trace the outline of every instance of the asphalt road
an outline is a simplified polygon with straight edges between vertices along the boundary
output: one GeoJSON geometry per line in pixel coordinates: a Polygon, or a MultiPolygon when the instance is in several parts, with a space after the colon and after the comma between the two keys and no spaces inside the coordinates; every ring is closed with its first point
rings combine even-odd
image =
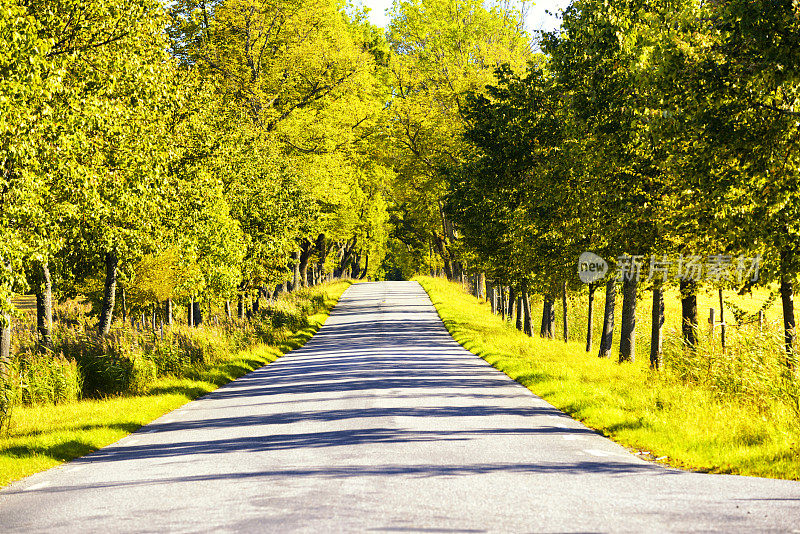
{"type": "Polygon", "coordinates": [[[159,419],[126,438],[87,457],[25,479],[0,492],[0,532],[271,532],[294,531],[321,532],[663,532],[667,531],[800,532],[800,482],[698,474],[666,469],[642,460],[576,422],[458,346],[447,333],[424,291],[415,282],[356,284],[347,291],[326,324],[305,347],[159,419]]]}

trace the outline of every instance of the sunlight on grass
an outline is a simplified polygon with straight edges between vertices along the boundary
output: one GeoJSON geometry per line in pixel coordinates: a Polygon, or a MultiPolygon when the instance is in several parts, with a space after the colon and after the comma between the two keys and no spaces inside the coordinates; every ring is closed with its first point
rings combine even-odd
{"type": "Polygon", "coordinates": [[[583,343],[558,341],[526,336],[492,313],[487,303],[479,301],[464,291],[461,286],[437,278],[416,277],[428,293],[449,331],[459,343],[535,393],[590,427],[635,451],[673,466],[703,471],[800,480],[800,428],[795,411],[788,405],[775,399],[763,399],[758,403],[720,398],[702,385],[685,385],[667,373],[650,371],[646,356],[635,363],[619,365],[614,359],[597,359],[595,351],[587,355],[583,343]]]}

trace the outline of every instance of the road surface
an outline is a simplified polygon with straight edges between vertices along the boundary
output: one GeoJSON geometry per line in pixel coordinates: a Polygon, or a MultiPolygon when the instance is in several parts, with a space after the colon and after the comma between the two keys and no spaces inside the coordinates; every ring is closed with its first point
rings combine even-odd
{"type": "Polygon", "coordinates": [[[663,532],[667,531],[800,532],[800,482],[687,473],[647,463],[560,412],[462,348],[448,335],[423,289],[414,282],[357,284],[348,289],[322,330],[303,348],[159,419],[114,444],[84,458],[20,481],[0,492],[0,532],[336,532],[663,532]]]}

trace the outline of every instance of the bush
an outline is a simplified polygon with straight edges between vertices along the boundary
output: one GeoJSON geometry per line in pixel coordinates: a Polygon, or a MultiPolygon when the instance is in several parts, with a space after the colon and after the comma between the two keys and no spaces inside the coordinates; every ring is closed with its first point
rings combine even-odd
{"type": "Polygon", "coordinates": [[[191,360],[188,354],[180,346],[171,339],[165,342],[157,342],[151,349],[145,353],[145,357],[151,360],[155,366],[158,377],[167,375],[179,377],[184,375],[191,366],[191,360]]]}
{"type": "Polygon", "coordinates": [[[83,376],[83,385],[82,392],[84,396],[95,397],[124,392],[128,387],[131,375],[133,346],[130,341],[122,338],[118,334],[104,338],[98,338],[82,333],[73,331],[55,341],[54,348],[55,352],[65,358],[75,360],[83,376]]]}
{"type": "Polygon", "coordinates": [[[231,321],[216,325],[207,324],[197,329],[174,325],[160,340],[154,334],[137,332],[126,325],[117,324],[108,337],[100,338],[95,335],[96,319],[88,315],[91,305],[81,300],[70,300],[55,307],[58,323],[54,326],[52,351],[39,354],[33,316],[24,316],[17,329],[13,358],[4,383],[0,385],[0,429],[7,421],[15,402],[30,404],[59,403],[72,401],[82,397],[101,397],[127,393],[144,394],[159,376],[196,377],[203,370],[259,342],[274,345],[284,343],[291,334],[310,325],[308,316],[325,308],[326,293],[318,287],[285,294],[263,306],[260,312],[249,321],[231,321]]]}
{"type": "Polygon", "coordinates": [[[61,355],[43,354],[27,354],[20,358],[19,381],[20,401],[26,404],[56,404],[74,401],[80,397],[83,384],[83,378],[74,360],[68,360],[61,355]]]}
{"type": "Polygon", "coordinates": [[[19,383],[17,371],[10,366],[5,369],[5,376],[0,376],[0,432],[7,430],[16,401],[17,394],[19,390],[19,383]]]}
{"type": "Polygon", "coordinates": [[[677,335],[667,339],[664,349],[666,371],[685,384],[701,385],[720,399],[734,399],[758,406],[767,406],[771,400],[785,401],[789,406],[798,406],[796,379],[788,374],[782,337],[771,333],[762,333],[752,329],[729,329],[727,348],[722,350],[718,344],[701,337],[694,351],[686,349],[677,335]]]}
{"type": "Polygon", "coordinates": [[[126,391],[135,394],[142,394],[147,392],[151,384],[156,380],[158,372],[156,364],[151,360],[143,356],[139,356],[134,358],[131,362],[126,391]]]}

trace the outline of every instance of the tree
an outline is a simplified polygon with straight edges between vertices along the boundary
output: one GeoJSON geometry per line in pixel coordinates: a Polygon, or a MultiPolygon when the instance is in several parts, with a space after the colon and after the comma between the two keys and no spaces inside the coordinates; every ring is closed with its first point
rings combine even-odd
{"type": "Polygon", "coordinates": [[[444,213],[447,182],[441,169],[456,166],[463,162],[468,150],[461,135],[465,128],[461,114],[464,103],[464,93],[469,91],[480,92],[485,85],[494,82],[494,69],[506,63],[516,68],[524,65],[529,56],[528,40],[522,28],[522,14],[515,4],[487,7],[475,0],[439,0],[423,1],[397,1],[393,6],[388,33],[393,54],[390,64],[390,84],[394,98],[390,107],[394,166],[397,176],[393,194],[395,204],[407,210],[403,218],[407,221],[417,221],[422,227],[416,231],[427,235],[432,247],[441,257],[447,277],[461,275],[462,266],[453,249],[455,238],[454,226],[444,213]]]}

